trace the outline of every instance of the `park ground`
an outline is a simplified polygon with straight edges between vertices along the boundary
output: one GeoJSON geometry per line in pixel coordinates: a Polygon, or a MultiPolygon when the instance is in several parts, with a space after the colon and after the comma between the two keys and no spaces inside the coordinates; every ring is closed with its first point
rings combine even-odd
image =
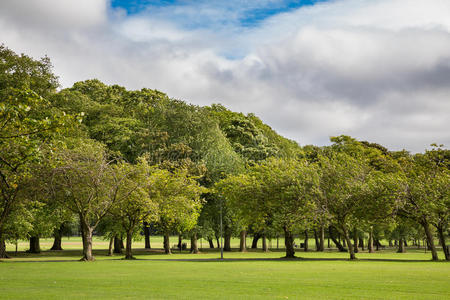
{"type": "MultiPolygon", "coordinates": [[[[280,259],[284,254],[283,249],[276,249],[273,242],[271,252],[264,253],[260,250],[251,250],[246,253],[226,252],[224,261],[219,260],[220,254],[217,249],[208,249],[205,241],[198,243],[204,247],[201,254],[189,254],[187,250],[164,256],[161,250],[163,240],[159,237],[152,237],[152,250],[144,250],[142,241],[134,243],[136,260],[122,260],[123,255],[106,256],[108,243],[96,238],[94,245],[95,262],[89,263],[77,261],[81,256],[81,242],[79,238],[63,239],[63,251],[47,251],[51,246],[51,240],[42,240],[41,245],[43,252],[39,254],[28,254],[23,251],[28,248],[26,242],[19,242],[17,255],[13,244],[7,246],[11,259],[0,261],[0,299],[185,299],[325,299],[450,299],[450,263],[442,261],[430,262],[430,252],[425,253],[425,249],[408,248],[408,253],[397,254],[394,249],[384,249],[372,254],[365,252],[358,253],[358,261],[347,261],[348,254],[330,250],[320,253],[312,249],[308,252],[297,250],[298,259],[290,260],[280,259]]],[[[234,240],[232,246],[237,247],[238,240],[234,240]]],[[[174,236],[171,244],[177,242],[174,236]]]]}

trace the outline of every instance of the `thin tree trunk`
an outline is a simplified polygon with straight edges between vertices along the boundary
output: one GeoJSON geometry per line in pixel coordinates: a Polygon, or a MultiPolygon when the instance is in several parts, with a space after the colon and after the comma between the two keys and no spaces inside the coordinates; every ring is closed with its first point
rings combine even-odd
{"type": "Polygon", "coordinates": [[[121,249],[125,249],[124,241],[122,240],[124,240],[123,235],[121,235],[120,239],[119,243],[120,241],[120,245],[121,249]]]}
{"type": "Polygon", "coordinates": [[[390,238],[388,242],[389,246],[389,247],[393,247],[393,244],[391,239],[390,238]]]}
{"type": "Polygon", "coordinates": [[[199,253],[198,244],[197,233],[193,233],[191,236],[191,246],[190,253],[194,254],[198,254],[199,253]]]}
{"type": "Polygon", "coordinates": [[[30,247],[28,251],[26,252],[31,253],[39,253],[41,252],[40,245],[40,241],[39,236],[31,236],[29,242],[30,247]]]}
{"type": "Polygon", "coordinates": [[[178,242],[177,246],[180,251],[182,250],[182,236],[180,233],[178,236],[178,242]]]}
{"type": "Polygon", "coordinates": [[[263,252],[267,252],[269,251],[268,248],[266,235],[264,234],[262,238],[263,243],[262,248],[263,252]]]}
{"type": "Polygon", "coordinates": [[[63,250],[62,247],[62,235],[64,227],[64,224],[62,224],[56,229],[55,227],[54,234],[54,241],[52,246],[50,250],[63,250]]]}
{"type": "Polygon", "coordinates": [[[144,228],[145,244],[145,249],[151,249],[150,238],[150,228],[148,223],[146,222],[144,222],[144,228]]]}
{"type": "Polygon", "coordinates": [[[304,246],[304,252],[307,252],[308,250],[308,241],[309,239],[308,234],[308,230],[305,230],[304,233],[305,233],[304,246]]]}
{"type": "Polygon", "coordinates": [[[215,249],[214,248],[213,240],[210,238],[208,238],[209,246],[211,249],[215,249]]]}
{"type": "Polygon", "coordinates": [[[115,235],[114,238],[114,248],[113,253],[120,254],[122,254],[121,240],[119,236],[117,235],[115,235]]]}
{"type": "Polygon", "coordinates": [[[337,241],[333,234],[332,226],[329,226],[329,236],[331,239],[333,241],[340,252],[347,252],[347,251],[338,240],[337,241]]]}
{"type": "Polygon", "coordinates": [[[431,249],[430,249],[432,253],[432,259],[433,261],[437,261],[438,259],[438,257],[436,249],[434,242],[434,238],[431,231],[428,221],[424,217],[421,223],[421,224],[423,227],[426,235],[427,241],[431,249]]]}
{"type": "Polygon", "coordinates": [[[244,230],[243,229],[240,233],[240,252],[247,252],[246,239],[246,231],[244,230]]]}
{"type": "Polygon", "coordinates": [[[314,235],[315,245],[316,251],[320,251],[320,242],[318,236],[317,231],[315,228],[313,229],[314,235]]]}
{"type": "Polygon", "coordinates": [[[373,229],[371,228],[369,232],[368,247],[368,252],[370,253],[374,253],[373,244],[373,229]]]}
{"type": "Polygon", "coordinates": [[[374,243],[376,247],[376,251],[379,251],[380,245],[380,243],[378,239],[374,239],[374,243]]]}
{"type": "Polygon", "coordinates": [[[134,259],[134,257],[132,255],[132,231],[130,230],[128,230],[126,236],[126,246],[125,255],[125,259],[134,259]]]}
{"type": "Polygon", "coordinates": [[[219,248],[221,248],[220,241],[219,237],[217,236],[216,235],[217,248],[221,249],[219,248]]]}
{"type": "Polygon", "coordinates": [[[111,237],[109,243],[108,252],[108,256],[113,256],[113,251],[114,237],[111,237]]]}
{"type": "Polygon", "coordinates": [[[397,253],[404,253],[406,252],[405,249],[403,241],[403,239],[401,236],[399,239],[399,244],[398,248],[397,253]]]}
{"type": "Polygon", "coordinates": [[[359,252],[358,245],[358,232],[356,228],[356,226],[353,231],[353,241],[354,253],[358,253],[359,252]]]}
{"type": "Polygon", "coordinates": [[[445,256],[445,258],[448,262],[450,259],[450,255],[448,245],[447,247],[444,233],[443,228],[442,226],[436,226],[440,242],[441,245],[445,256]]]}
{"type": "Polygon", "coordinates": [[[277,234],[277,251],[279,248],[279,238],[277,234]]]}
{"type": "Polygon", "coordinates": [[[350,236],[347,229],[345,225],[341,225],[341,227],[343,231],[345,240],[346,240],[350,255],[350,259],[353,260],[357,259],[356,258],[354,250],[352,245],[351,242],[350,236]]]}
{"type": "Polygon", "coordinates": [[[319,234],[320,242],[320,246],[319,251],[323,252],[325,247],[324,246],[325,234],[325,230],[323,225],[321,225],[320,228],[320,236],[319,234]]]}
{"type": "Polygon", "coordinates": [[[286,226],[284,227],[285,239],[285,244],[286,254],[286,258],[293,258],[295,257],[294,240],[292,232],[288,230],[286,226]]]}
{"type": "Polygon", "coordinates": [[[164,235],[164,246],[165,254],[171,254],[170,243],[170,236],[168,232],[167,231],[164,235]]]}
{"type": "Polygon", "coordinates": [[[364,245],[364,239],[363,237],[359,237],[359,245],[358,245],[361,249],[363,251],[365,250],[364,245]]]}

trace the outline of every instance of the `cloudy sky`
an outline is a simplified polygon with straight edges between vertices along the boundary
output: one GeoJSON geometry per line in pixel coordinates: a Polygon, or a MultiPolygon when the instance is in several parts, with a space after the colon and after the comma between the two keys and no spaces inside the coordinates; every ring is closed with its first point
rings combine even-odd
{"type": "Polygon", "coordinates": [[[254,112],[278,132],[303,144],[327,144],[330,136],[344,134],[383,144],[392,149],[406,149],[414,152],[422,151],[435,141],[450,146],[450,0],[296,0],[195,0],[0,0],[0,42],[17,52],[23,52],[37,58],[46,55],[50,56],[63,87],[69,87],[76,81],[97,78],[109,84],[119,84],[131,89],[152,88],[167,92],[169,96],[200,105],[221,103],[235,111],[254,112]]]}

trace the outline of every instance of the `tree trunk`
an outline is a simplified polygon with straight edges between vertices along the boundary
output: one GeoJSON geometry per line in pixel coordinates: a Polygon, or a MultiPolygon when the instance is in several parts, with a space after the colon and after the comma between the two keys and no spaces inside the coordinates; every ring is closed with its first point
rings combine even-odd
{"type": "Polygon", "coordinates": [[[341,225],[341,227],[343,231],[345,240],[346,240],[348,249],[349,249],[350,257],[351,260],[355,260],[356,258],[354,250],[352,245],[351,242],[350,236],[347,229],[345,225],[341,225]]]}
{"type": "Polygon", "coordinates": [[[164,246],[165,254],[173,254],[171,253],[170,244],[170,235],[167,231],[164,235],[164,246]]]}
{"type": "Polygon", "coordinates": [[[121,240],[119,236],[117,235],[115,235],[114,238],[114,248],[113,252],[117,254],[122,254],[121,240]]]}
{"type": "Polygon", "coordinates": [[[113,256],[113,249],[114,241],[114,237],[111,237],[109,243],[108,252],[108,256],[113,256]]]}
{"type": "Polygon", "coordinates": [[[305,233],[304,244],[304,252],[307,252],[308,250],[308,238],[309,240],[308,234],[308,230],[305,230],[304,233],[305,233]]]}
{"type": "Polygon", "coordinates": [[[194,254],[198,254],[199,252],[198,246],[197,233],[193,233],[191,236],[191,246],[190,253],[194,254]]]}
{"type": "Polygon", "coordinates": [[[144,222],[144,228],[145,244],[145,249],[151,249],[150,238],[150,228],[148,223],[146,222],[144,222]]]}
{"type": "Polygon", "coordinates": [[[211,249],[215,249],[214,248],[213,240],[210,238],[208,238],[209,246],[211,249]]]}
{"type": "Polygon", "coordinates": [[[10,258],[9,257],[6,252],[6,244],[4,239],[3,236],[2,232],[0,230],[0,259],[6,258],[10,258]]]}
{"type": "Polygon", "coordinates": [[[92,239],[93,229],[84,224],[82,220],[83,226],[83,232],[82,236],[83,246],[83,258],[80,260],[87,261],[94,261],[95,259],[92,253],[92,239]]]}
{"type": "Polygon", "coordinates": [[[252,244],[251,248],[254,249],[258,248],[257,247],[258,241],[260,239],[261,235],[258,233],[256,233],[253,238],[252,244]]]}
{"type": "Polygon", "coordinates": [[[244,230],[243,229],[240,233],[240,252],[247,252],[246,239],[246,231],[244,230]]]}
{"type": "Polygon", "coordinates": [[[363,237],[359,237],[359,245],[358,245],[361,249],[362,251],[366,250],[364,248],[364,239],[363,237]]]}
{"type": "Polygon", "coordinates": [[[120,245],[121,249],[125,249],[124,241],[122,240],[124,240],[123,235],[121,235],[119,243],[120,243],[120,245]]]}
{"type": "Polygon", "coordinates": [[[286,226],[282,229],[284,229],[285,237],[285,244],[286,254],[286,258],[294,258],[295,256],[294,242],[294,238],[292,232],[288,230],[286,226]]]}
{"type": "Polygon", "coordinates": [[[427,241],[431,249],[430,249],[432,253],[432,259],[433,261],[437,261],[438,259],[438,257],[436,249],[434,242],[434,238],[431,231],[428,221],[424,217],[421,223],[421,224],[423,227],[426,235],[427,241]]]}
{"type": "Polygon", "coordinates": [[[358,232],[356,228],[354,228],[353,233],[353,243],[354,253],[358,253],[359,252],[358,245],[358,232]]]}
{"type": "Polygon", "coordinates": [[[390,238],[388,242],[389,246],[389,247],[393,247],[393,244],[391,239],[390,238]]]}
{"type": "Polygon", "coordinates": [[[221,248],[220,240],[218,236],[216,236],[217,248],[221,249],[219,248],[221,248]]]}
{"type": "Polygon", "coordinates": [[[269,250],[268,251],[267,239],[265,235],[265,233],[262,238],[263,243],[261,244],[263,244],[262,247],[263,252],[268,252],[269,250]]]}
{"type": "Polygon", "coordinates": [[[379,251],[380,245],[380,243],[378,239],[374,239],[374,243],[376,247],[376,251],[379,251]]]}
{"type": "Polygon", "coordinates": [[[224,246],[223,250],[228,252],[231,251],[231,231],[229,230],[225,230],[224,241],[224,246]]]}
{"type": "Polygon", "coordinates": [[[182,236],[180,233],[178,236],[178,242],[177,247],[181,252],[182,248],[182,236]]]}
{"type": "Polygon", "coordinates": [[[28,251],[26,252],[31,253],[39,253],[41,252],[40,245],[40,241],[39,236],[31,236],[29,242],[30,247],[28,251]]]}
{"type": "Polygon", "coordinates": [[[132,255],[132,232],[133,231],[129,230],[126,235],[126,246],[125,255],[125,259],[134,259],[134,257],[132,255]]]}
{"type": "Polygon", "coordinates": [[[370,253],[374,253],[373,244],[373,229],[371,228],[369,232],[368,247],[368,252],[370,253]]]}
{"type": "Polygon", "coordinates": [[[320,248],[320,242],[318,236],[317,231],[315,228],[313,229],[314,235],[315,245],[316,251],[321,251],[319,250],[320,248]]]}
{"type": "Polygon", "coordinates": [[[404,253],[406,252],[405,249],[403,241],[403,238],[401,237],[400,236],[397,253],[404,253]]]}
{"type": "Polygon", "coordinates": [[[325,236],[325,230],[323,225],[321,225],[320,230],[320,236],[319,234],[320,241],[320,246],[319,251],[323,252],[325,247],[324,248],[325,236]]]}
{"type": "Polygon", "coordinates": [[[333,234],[332,226],[329,226],[329,236],[331,239],[333,241],[340,252],[347,252],[347,251],[338,240],[336,240],[335,236],[333,234]]]}
{"type": "Polygon", "coordinates": [[[60,227],[54,230],[54,241],[52,246],[50,250],[63,250],[62,247],[62,236],[64,225],[65,224],[61,224],[60,227]]]}
{"type": "Polygon", "coordinates": [[[450,259],[450,252],[448,247],[446,244],[445,236],[444,233],[443,226],[436,226],[438,232],[439,240],[443,250],[445,257],[445,258],[448,262],[450,259]]]}

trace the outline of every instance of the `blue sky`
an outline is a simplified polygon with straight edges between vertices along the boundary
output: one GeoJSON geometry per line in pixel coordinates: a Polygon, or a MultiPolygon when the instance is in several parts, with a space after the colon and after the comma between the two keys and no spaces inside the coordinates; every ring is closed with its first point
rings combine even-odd
{"type": "MultiPolygon", "coordinates": [[[[157,10],[167,8],[178,8],[194,6],[208,6],[213,7],[218,10],[234,10],[239,12],[239,25],[248,27],[257,26],[262,20],[278,14],[288,12],[306,6],[311,6],[320,2],[325,2],[329,0],[299,0],[295,1],[285,0],[252,0],[230,1],[211,0],[207,1],[191,1],[187,0],[183,1],[177,0],[134,0],[130,1],[124,0],[112,0],[110,5],[114,8],[120,8],[125,10],[128,15],[138,14],[151,11],[152,9],[157,10]]],[[[202,20],[195,20],[196,27],[207,27],[210,25],[207,18],[202,20]]]]}

